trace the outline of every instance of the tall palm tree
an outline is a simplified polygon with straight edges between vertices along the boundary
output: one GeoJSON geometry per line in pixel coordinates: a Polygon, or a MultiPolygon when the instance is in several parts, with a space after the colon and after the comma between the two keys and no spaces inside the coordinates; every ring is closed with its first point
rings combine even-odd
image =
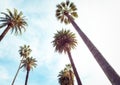
{"type": "Polygon", "coordinates": [[[18,13],[17,9],[14,9],[14,10],[13,14],[8,8],[7,11],[8,13],[1,12],[1,14],[2,14],[6,17],[0,17],[0,22],[3,22],[0,24],[0,28],[6,27],[6,28],[0,36],[0,42],[6,34],[11,28],[12,32],[13,32],[14,30],[16,35],[20,33],[21,34],[22,34],[22,30],[23,28],[25,32],[25,27],[27,24],[27,23],[24,18],[23,14],[20,10],[20,13],[18,13]]]}
{"type": "Polygon", "coordinates": [[[106,75],[107,77],[113,85],[120,85],[120,78],[118,74],[116,72],[106,60],[103,56],[99,51],[90,40],[83,32],[77,24],[75,23],[74,18],[77,18],[78,16],[77,12],[76,11],[77,9],[73,2],[71,2],[67,0],[66,2],[63,2],[57,5],[56,15],[57,19],[66,24],[67,24],[71,23],[75,29],[78,33],[80,37],[81,37],[88,48],[93,55],[96,60],[106,75]]]}
{"type": "Polygon", "coordinates": [[[19,72],[19,71],[22,67],[22,61],[26,59],[28,57],[29,57],[30,54],[32,50],[31,51],[29,44],[28,46],[26,45],[22,46],[20,46],[20,50],[19,51],[20,57],[22,57],[22,58],[19,65],[18,69],[15,75],[11,85],[14,85],[14,83],[19,72]]]}
{"type": "Polygon", "coordinates": [[[25,85],[27,85],[29,74],[30,70],[34,68],[32,67],[36,67],[37,64],[35,63],[37,62],[35,58],[31,57],[30,57],[26,58],[26,59],[22,61],[23,65],[23,66],[27,71],[25,82],[25,85]]]}
{"type": "Polygon", "coordinates": [[[59,72],[59,76],[58,74],[59,80],[58,78],[60,85],[74,85],[74,73],[72,72],[71,65],[69,64],[67,65],[66,65],[65,69],[59,72]]]}
{"type": "Polygon", "coordinates": [[[54,37],[53,44],[54,48],[55,46],[55,51],[58,51],[60,53],[65,52],[63,53],[67,53],[71,63],[75,76],[77,80],[78,85],[82,85],[82,84],[77,71],[73,60],[72,58],[71,51],[70,53],[71,49],[75,48],[75,47],[77,43],[77,39],[76,41],[75,34],[71,32],[69,31],[71,30],[64,30],[62,29],[61,31],[57,31],[57,32],[54,37]]]}

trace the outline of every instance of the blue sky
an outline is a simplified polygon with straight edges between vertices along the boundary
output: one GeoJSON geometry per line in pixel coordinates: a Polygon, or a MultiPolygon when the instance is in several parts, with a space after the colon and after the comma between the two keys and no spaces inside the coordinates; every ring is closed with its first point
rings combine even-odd
{"type": "MultiPolygon", "coordinates": [[[[29,80],[28,81],[28,85],[59,85],[57,78],[59,71],[63,69],[65,65],[69,63],[68,57],[64,54],[60,54],[55,52],[51,42],[53,39],[54,33],[56,33],[56,30],[60,30],[63,28],[69,29],[76,34],[78,42],[78,46],[73,50],[72,51],[73,58],[79,74],[82,81],[83,85],[111,85],[110,83],[101,69],[83,42],[74,29],[70,23],[70,25],[66,25],[62,24],[58,21],[57,20],[55,16],[56,5],[60,3],[65,0],[13,0],[0,0],[0,12],[5,12],[8,7],[11,11],[14,8],[18,9],[18,11],[22,11],[27,20],[28,26],[26,27],[26,31],[22,35],[16,36],[9,31],[2,41],[0,43],[0,85],[10,85],[18,67],[20,61],[20,57],[18,51],[20,46],[22,46],[25,44],[30,46],[32,50],[31,56],[35,57],[38,61],[37,63],[37,67],[33,69],[34,70],[30,72],[29,80]]],[[[120,51],[119,53],[120,47],[120,9],[119,11],[120,5],[120,1],[118,0],[70,0],[74,2],[78,9],[78,13],[79,17],[75,20],[76,22],[81,28],[85,33],[92,41],[104,56],[107,60],[114,68],[117,72],[119,75],[120,73],[120,51]]],[[[15,85],[24,85],[25,78],[26,72],[23,68],[19,74],[16,81],[15,80],[15,85]]],[[[3,32],[4,28],[0,30],[0,34],[3,32]]]]}

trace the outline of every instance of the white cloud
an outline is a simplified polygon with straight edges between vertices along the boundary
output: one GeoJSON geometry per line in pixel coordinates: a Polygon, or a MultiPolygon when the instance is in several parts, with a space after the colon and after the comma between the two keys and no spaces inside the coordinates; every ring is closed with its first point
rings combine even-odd
{"type": "Polygon", "coordinates": [[[0,1],[1,2],[0,5],[0,11],[3,11],[7,9],[8,7],[11,8],[12,7],[11,3],[12,4],[10,0],[3,0],[5,1],[0,1]]]}
{"type": "MultiPolygon", "coordinates": [[[[46,68],[48,73],[47,75],[43,73],[45,77],[53,82],[57,82],[57,76],[60,70],[62,70],[65,65],[69,63],[69,59],[67,55],[54,52],[54,49],[51,42],[53,40],[53,36],[57,29],[58,30],[59,30],[63,28],[69,29],[76,34],[78,41],[78,45],[72,52],[73,59],[77,68],[79,74],[82,81],[84,85],[110,85],[109,81],[108,80],[95,60],[92,55],[87,48],[72,26],[73,25],[67,25],[61,24],[59,20],[58,22],[55,16],[55,7],[57,3],[62,1],[54,1],[54,0],[46,2],[47,1],[43,1],[44,4],[38,3],[41,6],[35,5],[35,1],[32,5],[32,1],[31,1],[22,7],[19,6],[21,5],[23,6],[24,1],[22,0],[17,2],[11,3],[10,0],[4,0],[4,6],[1,2],[0,5],[2,11],[7,8],[6,7],[14,8],[12,7],[17,7],[18,9],[22,9],[25,15],[28,19],[28,26],[26,32],[21,36],[15,36],[10,34],[10,32],[7,34],[2,42],[0,42],[0,55],[2,56],[6,56],[10,58],[14,61],[19,61],[19,52],[18,54],[19,47],[25,44],[30,46],[32,50],[31,56],[35,57],[38,61],[37,64],[39,65],[35,69],[40,71],[37,74],[41,72],[41,69],[46,71],[46,68]],[[101,82],[98,84],[99,81],[103,81],[101,82]],[[47,13],[44,15],[42,14],[47,13]]],[[[120,74],[119,59],[120,54],[119,53],[120,47],[119,43],[120,43],[119,35],[120,33],[120,29],[119,31],[120,26],[119,21],[120,23],[119,1],[115,0],[114,1],[114,3],[112,0],[105,2],[106,1],[94,0],[90,1],[86,0],[82,1],[76,0],[71,0],[74,1],[77,6],[78,10],[79,18],[75,20],[77,23],[86,34],[98,48],[108,61],[114,67],[116,71],[120,74]]],[[[8,71],[4,68],[1,65],[0,70],[0,75],[2,75],[2,79],[9,79],[8,76],[8,71]]],[[[39,76],[36,77],[41,79],[42,78],[39,76]]],[[[19,62],[12,63],[15,64],[19,62]]]]}
{"type": "Polygon", "coordinates": [[[2,66],[0,66],[0,80],[2,81],[6,81],[10,78],[9,77],[7,69],[2,66]]]}

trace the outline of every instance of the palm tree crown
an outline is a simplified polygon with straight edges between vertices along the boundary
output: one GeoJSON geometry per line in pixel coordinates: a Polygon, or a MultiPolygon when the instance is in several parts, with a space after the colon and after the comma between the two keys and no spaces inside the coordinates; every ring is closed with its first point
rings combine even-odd
{"type": "Polygon", "coordinates": [[[19,72],[19,70],[23,67],[22,63],[24,59],[25,61],[27,57],[28,58],[32,50],[31,51],[29,44],[28,46],[26,45],[22,46],[20,46],[20,50],[19,51],[20,57],[22,57],[22,58],[19,65],[18,69],[15,75],[11,85],[14,85],[14,83],[19,72]]]}
{"type": "Polygon", "coordinates": [[[5,17],[0,17],[0,21],[4,23],[0,24],[0,28],[7,26],[8,27],[12,28],[12,32],[15,31],[15,34],[21,33],[20,34],[22,33],[22,27],[25,31],[25,27],[27,24],[25,20],[22,12],[18,13],[18,12],[15,8],[13,14],[8,8],[7,11],[8,13],[1,12],[1,14],[5,15],[5,17]]]}
{"type": "Polygon", "coordinates": [[[36,67],[37,64],[35,63],[37,62],[35,58],[31,57],[27,57],[26,59],[22,60],[22,64],[24,64],[22,66],[26,69],[27,73],[26,74],[25,85],[27,85],[29,74],[30,70],[34,68],[32,67],[36,67]]]}
{"type": "Polygon", "coordinates": [[[62,3],[57,5],[56,16],[59,21],[60,19],[60,21],[65,23],[66,24],[70,23],[70,22],[67,16],[65,15],[68,14],[72,17],[70,18],[74,18],[73,19],[78,17],[78,15],[76,11],[77,9],[73,2],[69,2],[69,0],[65,1],[67,2],[62,2],[62,3]]]}
{"type": "Polygon", "coordinates": [[[65,54],[69,48],[70,51],[73,47],[74,49],[77,43],[77,41],[74,33],[70,32],[70,30],[64,30],[62,29],[61,31],[57,31],[57,32],[54,37],[53,46],[56,48],[54,49],[60,53],[62,53],[64,50],[65,54]]]}
{"type": "Polygon", "coordinates": [[[20,46],[20,48],[19,53],[21,57],[25,57],[25,58],[29,56],[32,50],[31,51],[29,44],[28,46],[24,45],[25,46],[20,46]]]}
{"type": "MultiPolygon", "coordinates": [[[[57,5],[56,16],[59,21],[60,19],[62,23],[63,22],[66,24],[71,23],[75,29],[78,33],[79,35],[82,39],[90,51],[93,55],[96,60],[101,67],[108,78],[113,85],[119,85],[120,83],[120,78],[118,74],[116,72],[106,60],[104,57],[95,46],[91,41],[80,28],[75,22],[74,19],[75,17],[79,17],[78,16],[76,11],[77,9],[73,2],[69,3],[71,2],[67,1],[66,2],[62,2],[62,3],[57,5]]],[[[70,55],[70,52],[68,51],[69,53],[68,54],[70,55]]]]}
{"type": "Polygon", "coordinates": [[[69,82],[70,81],[69,78],[69,73],[66,71],[62,70],[61,72],[60,70],[58,77],[59,77],[58,82],[59,80],[60,85],[70,85],[69,82]]]}
{"type": "Polygon", "coordinates": [[[69,58],[74,72],[78,83],[78,85],[82,85],[81,81],[79,77],[78,73],[73,60],[72,57],[71,52],[70,52],[73,47],[74,49],[77,43],[77,41],[74,33],[70,32],[70,30],[64,30],[62,29],[61,31],[57,31],[57,32],[54,37],[54,40],[52,41],[53,43],[54,48],[55,46],[55,51],[58,51],[60,53],[65,52],[63,53],[67,53],[69,58]]]}
{"type": "Polygon", "coordinates": [[[60,71],[58,77],[59,77],[58,81],[59,80],[60,85],[74,85],[74,73],[72,71],[71,65],[70,64],[66,65],[67,66],[63,69],[65,70],[60,71]]]}
{"type": "Polygon", "coordinates": [[[26,59],[22,61],[23,65],[23,66],[26,70],[31,71],[29,70],[34,68],[32,67],[36,67],[37,63],[36,65],[37,60],[36,59],[32,57],[30,57],[26,58],[26,59]]]}

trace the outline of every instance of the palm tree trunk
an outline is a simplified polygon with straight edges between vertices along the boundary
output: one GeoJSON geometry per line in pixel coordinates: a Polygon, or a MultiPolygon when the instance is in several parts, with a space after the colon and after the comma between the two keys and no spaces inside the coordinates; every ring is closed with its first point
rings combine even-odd
{"type": "Polygon", "coordinates": [[[9,24],[7,27],[0,36],[0,42],[9,30],[10,28],[9,24]]]}
{"type": "Polygon", "coordinates": [[[17,71],[13,80],[11,85],[14,85],[14,83],[19,72],[22,62],[23,58],[22,59],[20,63],[17,71]]]}
{"type": "Polygon", "coordinates": [[[69,50],[67,50],[67,53],[69,58],[74,72],[78,85],[82,85],[81,81],[76,68],[73,60],[71,54],[69,50]]]}
{"type": "Polygon", "coordinates": [[[113,85],[120,85],[120,77],[119,76],[111,66],[106,60],[103,56],[99,51],[89,39],[82,31],[74,21],[71,17],[70,15],[66,14],[66,15],[76,30],[80,36],[83,40],[85,44],[86,44],[90,51],[91,52],[98,63],[99,64],[106,75],[108,79],[109,79],[112,84],[113,85]]]}
{"type": "Polygon", "coordinates": [[[25,81],[25,85],[27,85],[28,79],[29,74],[30,70],[27,70],[26,78],[25,81]]]}

